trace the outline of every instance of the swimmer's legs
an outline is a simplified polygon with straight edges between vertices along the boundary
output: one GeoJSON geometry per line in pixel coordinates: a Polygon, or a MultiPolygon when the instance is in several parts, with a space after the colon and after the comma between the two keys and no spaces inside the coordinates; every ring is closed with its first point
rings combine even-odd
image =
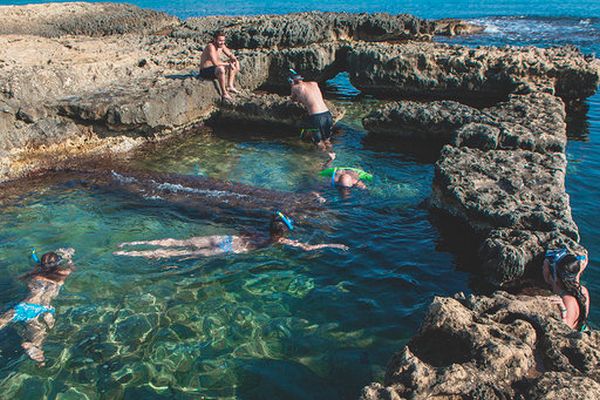
{"type": "Polygon", "coordinates": [[[217,246],[219,242],[225,239],[225,236],[207,236],[203,237],[194,237],[184,240],[170,239],[172,238],[158,240],[125,242],[118,245],[119,249],[126,246],[147,245],[169,247],[188,247],[207,248],[217,246]]]}
{"type": "MultiPolygon", "coordinates": [[[[32,360],[37,361],[42,366],[44,365],[45,357],[42,347],[47,335],[48,326],[40,321],[37,318],[26,323],[26,334],[24,338],[27,340],[23,342],[21,346],[32,360]]],[[[45,316],[43,320],[47,320],[45,316]]]]}
{"type": "Polygon", "coordinates": [[[112,253],[116,255],[135,257],[142,257],[154,259],[157,258],[183,257],[204,256],[210,256],[224,252],[220,248],[219,251],[207,249],[194,251],[184,249],[182,250],[156,249],[158,250],[134,251],[117,251],[112,253]]]}

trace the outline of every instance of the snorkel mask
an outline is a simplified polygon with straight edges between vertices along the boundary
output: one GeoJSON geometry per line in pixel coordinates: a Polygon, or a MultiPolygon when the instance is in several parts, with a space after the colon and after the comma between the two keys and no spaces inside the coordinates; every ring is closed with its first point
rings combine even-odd
{"type": "Polygon", "coordinates": [[[294,83],[295,80],[304,80],[304,78],[297,72],[293,69],[289,69],[290,74],[288,78],[288,82],[290,85],[294,83]]]}
{"type": "MultiPolygon", "coordinates": [[[[36,248],[32,248],[31,257],[31,259],[43,269],[48,269],[55,268],[61,265],[63,261],[63,258],[59,255],[55,253],[56,257],[55,261],[45,263],[41,261],[36,252],[36,248]]],[[[44,258],[44,256],[41,257],[44,258]]]]}
{"type": "Polygon", "coordinates": [[[292,219],[284,215],[281,211],[277,211],[276,214],[285,224],[290,230],[291,231],[295,230],[294,229],[294,223],[292,219]]]}
{"type": "MultiPolygon", "coordinates": [[[[553,277],[556,282],[557,276],[558,263],[567,255],[571,254],[567,248],[564,247],[559,249],[548,249],[545,254],[545,258],[549,261],[550,267],[553,277]]],[[[581,264],[587,257],[583,255],[575,255],[575,257],[581,264]]]]}

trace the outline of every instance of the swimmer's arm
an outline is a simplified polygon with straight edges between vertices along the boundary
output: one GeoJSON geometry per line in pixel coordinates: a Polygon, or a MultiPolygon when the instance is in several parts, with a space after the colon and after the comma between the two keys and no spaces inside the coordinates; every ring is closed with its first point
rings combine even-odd
{"type": "Polygon", "coordinates": [[[334,152],[328,152],[328,160],[323,164],[323,168],[329,168],[336,157],[336,153],[334,152]]]}
{"type": "Polygon", "coordinates": [[[335,248],[340,249],[345,251],[350,250],[348,246],[341,244],[324,244],[312,245],[300,242],[296,240],[286,239],[288,238],[283,238],[278,241],[282,244],[288,245],[294,247],[300,248],[305,251],[312,251],[321,249],[326,248],[335,248]]]}
{"type": "Polygon", "coordinates": [[[225,46],[223,49],[223,53],[229,58],[229,60],[235,63],[239,62],[238,61],[236,57],[233,53],[229,48],[225,46]]]}
{"type": "Polygon", "coordinates": [[[355,185],[355,187],[362,189],[367,189],[367,187],[360,179],[355,185]]]}
{"type": "Polygon", "coordinates": [[[12,309],[8,311],[1,316],[0,317],[0,330],[4,328],[13,318],[15,313],[13,309],[12,309]]]}

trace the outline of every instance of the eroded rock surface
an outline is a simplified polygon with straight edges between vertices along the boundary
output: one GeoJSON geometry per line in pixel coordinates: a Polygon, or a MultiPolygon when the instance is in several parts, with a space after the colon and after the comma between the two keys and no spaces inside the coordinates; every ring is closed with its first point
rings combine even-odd
{"type": "MultiPolygon", "coordinates": [[[[223,30],[229,38],[231,48],[238,49],[282,48],[299,47],[326,42],[334,42],[344,40],[373,41],[391,41],[415,39],[430,39],[436,28],[435,23],[411,15],[364,14],[308,12],[295,14],[228,17],[190,18],[173,32],[174,37],[194,38],[205,43],[209,41],[216,30],[223,30]]],[[[445,22],[439,30],[439,34],[453,30],[445,22]]],[[[450,26],[459,25],[455,23],[450,26]]]]}
{"type": "Polygon", "coordinates": [[[481,398],[490,399],[595,398],[599,395],[600,333],[583,334],[574,332],[559,319],[559,312],[547,296],[516,296],[497,291],[492,297],[458,295],[453,298],[435,298],[418,333],[405,348],[390,360],[383,384],[375,383],[363,389],[361,400],[403,399],[432,399],[481,398]],[[571,385],[569,377],[574,381],[582,385],[571,385]]]}
{"type": "MultiPolygon", "coordinates": [[[[237,96],[233,101],[222,104],[219,110],[214,117],[212,123],[216,125],[223,124],[243,124],[243,126],[254,126],[272,129],[285,129],[293,134],[297,134],[299,128],[307,128],[307,111],[305,107],[299,103],[293,102],[287,97],[271,94],[258,96],[250,94],[246,95],[237,96]]],[[[326,101],[335,121],[341,119],[343,115],[343,110],[338,109],[333,103],[326,101]]]]}
{"type": "Polygon", "coordinates": [[[47,37],[57,37],[65,35],[76,35],[101,36],[130,33],[153,33],[162,31],[179,23],[178,18],[159,12],[125,4],[103,3],[94,4],[79,2],[72,2],[67,5],[51,3],[21,6],[0,6],[0,35],[5,34],[36,35],[47,37]]]}
{"type": "Polygon", "coordinates": [[[600,80],[600,61],[584,56],[577,48],[568,47],[545,49],[530,47],[505,47],[501,48],[485,47],[471,48],[463,46],[451,46],[437,43],[423,42],[421,43],[391,44],[357,43],[348,49],[347,56],[347,66],[352,84],[363,92],[408,97],[478,98],[499,99],[511,93],[525,94],[539,91],[554,94],[568,101],[586,98],[595,92],[600,80]]]}
{"type": "MultiPolygon", "coordinates": [[[[456,34],[477,28],[456,20],[428,21],[408,15],[329,13],[307,13],[278,16],[194,18],[183,22],[173,17],[123,4],[69,3],[0,8],[0,129],[2,179],[14,178],[36,168],[23,160],[36,160],[42,144],[53,145],[79,137],[91,145],[90,154],[95,154],[102,139],[111,137],[110,146],[99,147],[119,151],[132,148],[131,138],[149,138],[177,131],[207,119],[219,108],[219,94],[214,84],[196,78],[200,53],[216,29],[224,28],[241,62],[239,86],[250,91],[260,88],[284,92],[289,90],[286,78],[290,67],[297,69],[308,79],[322,82],[347,69],[354,83],[367,92],[382,89],[391,93],[435,94],[472,93],[493,97],[514,90],[522,91],[544,89],[570,99],[584,97],[593,91],[598,80],[594,61],[586,59],[572,49],[472,49],[423,42],[435,34],[456,34]],[[383,41],[404,42],[392,44],[383,41]]],[[[465,131],[463,143],[471,143],[483,130],[465,131]]],[[[256,103],[274,111],[267,101],[258,99],[256,103]]]]}
{"type": "Polygon", "coordinates": [[[511,95],[508,100],[482,110],[451,100],[425,102],[405,101],[389,103],[380,109],[372,111],[363,120],[364,127],[371,133],[393,136],[428,142],[433,141],[443,144],[450,144],[487,150],[498,149],[522,149],[540,152],[551,152],[564,151],[567,143],[565,106],[560,98],[546,93],[538,92],[526,95],[511,95]]]}

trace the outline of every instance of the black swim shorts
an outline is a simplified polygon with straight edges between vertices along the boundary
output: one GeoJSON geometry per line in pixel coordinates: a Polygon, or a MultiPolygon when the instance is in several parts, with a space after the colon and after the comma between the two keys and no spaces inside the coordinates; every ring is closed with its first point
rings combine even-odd
{"type": "Polygon", "coordinates": [[[332,132],[333,124],[333,120],[332,115],[330,111],[325,112],[311,115],[309,117],[310,128],[317,130],[312,136],[312,140],[314,144],[316,144],[322,141],[330,139],[332,132]]]}
{"type": "Polygon", "coordinates": [[[218,78],[216,76],[216,66],[212,66],[206,68],[200,69],[200,76],[205,79],[210,79],[210,80],[218,78]]]}

